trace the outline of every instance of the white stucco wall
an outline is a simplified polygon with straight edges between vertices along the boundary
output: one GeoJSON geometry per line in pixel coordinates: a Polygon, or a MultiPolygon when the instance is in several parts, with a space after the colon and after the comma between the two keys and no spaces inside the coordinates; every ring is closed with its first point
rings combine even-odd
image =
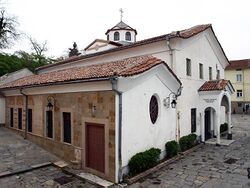
{"type": "Polygon", "coordinates": [[[26,76],[33,75],[33,74],[29,69],[25,68],[20,70],[4,75],[1,77],[0,78],[0,85],[11,82],[15,80],[19,79],[26,76]]]}
{"type": "MultiPolygon", "coordinates": [[[[153,70],[150,75],[145,75],[140,81],[134,81],[139,83],[122,94],[123,98],[122,133],[122,166],[126,166],[131,157],[137,153],[144,151],[153,147],[161,149],[164,154],[165,150],[165,142],[176,139],[176,110],[172,108],[168,108],[163,105],[163,100],[168,97],[170,92],[172,91],[176,92],[179,86],[174,80],[174,78],[162,68],[153,70]],[[157,96],[159,108],[159,113],[157,121],[153,124],[150,119],[149,106],[150,100],[153,95],[157,96]]],[[[133,80],[129,80],[130,83],[133,80]]]]}
{"type": "Polygon", "coordinates": [[[131,41],[127,41],[128,42],[135,42],[136,40],[136,35],[134,31],[128,30],[114,30],[116,31],[111,31],[108,33],[109,37],[109,40],[112,41],[117,42],[122,41],[126,41],[125,34],[127,33],[125,32],[130,32],[131,34],[131,41]],[[114,41],[114,34],[115,32],[119,32],[120,36],[120,40],[118,41],[114,41]]]}
{"type": "Polygon", "coordinates": [[[220,71],[220,78],[224,78],[224,66],[225,62],[223,61],[224,57],[220,57],[221,54],[216,51],[220,51],[219,50],[212,36],[210,36],[210,32],[204,32],[189,39],[182,40],[175,45],[177,49],[174,54],[175,58],[174,67],[176,73],[180,79],[183,84],[182,94],[179,99],[177,106],[177,110],[180,111],[180,121],[179,119],[180,127],[180,136],[186,135],[191,132],[191,108],[197,108],[197,120],[196,118],[197,125],[197,129],[196,134],[200,136],[200,121],[199,114],[204,112],[205,108],[209,107],[209,104],[204,103],[200,102],[198,90],[202,84],[209,80],[209,67],[212,67],[212,75],[213,79],[216,79],[216,66],[220,71]],[[191,76],[186,76],[186,58],[191,59],[191,67],[192,71],[191,76]],[[203,79],[199,79],[199,63],[203,63],[203,79]]]}

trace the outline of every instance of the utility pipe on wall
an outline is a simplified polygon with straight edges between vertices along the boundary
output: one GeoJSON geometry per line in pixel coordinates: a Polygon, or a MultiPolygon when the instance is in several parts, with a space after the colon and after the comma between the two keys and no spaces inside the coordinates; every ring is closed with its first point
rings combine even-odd
{"type": "Polygon", "coordinates": [[[27,134],[28,120],[28,94],[27,96],[24,92],[23,94],[23,90],[21,87],[20,92],[24,97],[25,95],[25,108],[26,112],[25,125],[25,130],[24,139],[27,139],[27,134]]]}
{"type": "Polygon", "coordinates": [[[117,90],[117,85],[118,77],[116,76],[114,76],[110,78],[110,79],[112,86],[112,90],[115,91],[119,98],[119,112],[118,118],[119,116],[118,125],[118,161],[119,165],[118,174],[118,182],[120,183],[122,180],[122,92],[117,90]]]}

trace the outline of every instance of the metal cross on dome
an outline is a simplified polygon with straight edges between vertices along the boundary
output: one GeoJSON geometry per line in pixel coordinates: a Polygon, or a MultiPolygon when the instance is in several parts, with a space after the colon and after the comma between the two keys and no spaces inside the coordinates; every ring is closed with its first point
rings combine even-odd
{"type": "Polygon", "coordinates": [[[121,18],[121,22],[122,21],[123,15],[124,12],[122,8],[120,8],[120,11],[119,9],[121,16],[120,14],[121,18]]]}

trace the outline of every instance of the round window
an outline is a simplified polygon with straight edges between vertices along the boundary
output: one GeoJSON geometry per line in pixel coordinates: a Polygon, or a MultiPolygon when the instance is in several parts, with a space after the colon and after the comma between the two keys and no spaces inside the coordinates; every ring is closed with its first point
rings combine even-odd
{"type": "Polygon", "coordinates": [[[150,112],[150,118],[152,123],[154,124],[156,121],[158,117],[159,108],[158,106],[158,102],[156,96],[152,96],[150,102],[149,110],[150,112]]]}

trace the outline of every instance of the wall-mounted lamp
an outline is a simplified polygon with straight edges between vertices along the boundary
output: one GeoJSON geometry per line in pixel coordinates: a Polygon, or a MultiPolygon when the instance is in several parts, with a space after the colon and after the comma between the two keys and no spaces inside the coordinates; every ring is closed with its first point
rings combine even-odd
{"type": "Polygon", "coordinates": [[[96,115],[97,107],[94,105],[93,104],[91,111],[92,109],[91,113],[92,111],[92,116],[95,116],[96,115]]]}
{"type": "Polygon", "coordinates": [[[166,97],[163,101],[164,107],[165,105],[168,109],[170,107],[170,103],[172,108],[176,108],[177,102],[176,103],[177,98],[175,93],[171,92],[168,97],[166,97]],[[172,96],[172,102],[171,99],[171,94],[172,96]],[[171,104],[170,102],[171,100],[171,104]]]}
{"type": "Polygon", "coordinates": [[[55,105],[56,101],[54,97],[52,96],[48,96],[47,98],[48,104],[47,105],[47,109],[48,111],[52,111],[55,105]]]}

